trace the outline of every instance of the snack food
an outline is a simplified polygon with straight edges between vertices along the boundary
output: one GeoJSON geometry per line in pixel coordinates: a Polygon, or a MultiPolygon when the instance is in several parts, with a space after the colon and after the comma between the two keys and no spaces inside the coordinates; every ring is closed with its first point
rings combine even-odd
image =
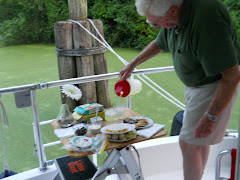
{"type": "Polygon", "coordinates": [[[137,131],[135,129],[133,130],[125,133],[119,134],[108,134],[109,140],[111,141],[120,142],[127,141],[133,139],[135,139],[137,135],[137,131]]]}
{"type": "Polygon", "coordinates": [[[144,127],[148,125],[148,121],[146,119],[142,118],[139,119],[134,117],[132,118],[128,118],[124,119],[124,123],[134,124],[136,127],[144,127]]]}
{"type": "Polygon", "coordinates": [[[138,122],[138,120],[136,119],[130,118],[126,118],[125,120],[124,118],[124,123],[134,124],[138,122]]]}
{"type": "Polygon", "coordinates": [[[106,129],[107,132],[114,133],[124,132],[128,130],[128,128],[124,125],[118,124],[114,124],[110,126],[106,129]]]}
{"type": "Polygon", "coordinates": [[[145,127],[148,123],[149,122],[145,119],[138,119],[138,121],[139,122],[135,123],[136,127],[145,127]]]}

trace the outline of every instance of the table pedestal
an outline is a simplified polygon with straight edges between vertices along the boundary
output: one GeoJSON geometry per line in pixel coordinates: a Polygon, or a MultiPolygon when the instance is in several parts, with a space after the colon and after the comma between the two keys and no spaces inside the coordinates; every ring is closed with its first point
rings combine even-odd
{"type": "Polygon", "coordinates": [[[131,176],[132,180],[144,180],[143,176],[140,170],[139,166],[136,161],[131,151],[130,152],[131,145],[125,147],[111,150],[111,151],[106,159],[102,165],[97,171],[93,177],[92,176],[92,180],[101,180],[105,179],[106,176],[113,174],[128,174],[131,176]]]}

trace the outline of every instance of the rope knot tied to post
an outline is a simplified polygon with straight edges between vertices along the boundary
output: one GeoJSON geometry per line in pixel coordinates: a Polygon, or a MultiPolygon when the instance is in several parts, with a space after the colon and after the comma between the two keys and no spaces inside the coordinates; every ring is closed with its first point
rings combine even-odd
{"type": "Polygon", "coordinates": [[[86,48],[76,49],[72,49],[68,50],[64,49],[56,48],[56,54],[60,56],[87,56],[101,54],[106,52],[107,50],[108,49],[102,46],[98,47],[86,48]]]}

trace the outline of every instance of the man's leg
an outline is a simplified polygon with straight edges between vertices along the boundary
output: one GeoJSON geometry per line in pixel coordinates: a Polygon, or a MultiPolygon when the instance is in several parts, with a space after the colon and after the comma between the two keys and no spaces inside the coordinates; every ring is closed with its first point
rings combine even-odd
{"type": "Polygon", "coordinates": [[[202,175],[204,171],[206,166],[209,154],[210,150],[210,146],[203,146],[206,147],[202,149],[202,154],[203,166],[203,170],[202,175]]]}
{"type": "Polygon", "coordinates": [[[195,145],[189,144],[181,140],[179,141],[182,152],[183,158],[184,180],[201,180],[202,175],[207,161],[209,152],[210,146],[205,146],[195,145]]]}

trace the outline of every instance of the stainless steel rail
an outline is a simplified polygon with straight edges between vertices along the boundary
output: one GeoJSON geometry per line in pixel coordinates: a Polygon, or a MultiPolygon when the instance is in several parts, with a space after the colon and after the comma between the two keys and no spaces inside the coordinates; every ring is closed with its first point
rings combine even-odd
{"type": "Polygon", "coordinates": [[[237,155],[236,160],[235,175],[235,180],[240,180],[240,142],[239,138],[240,132],[240,112],[239,114],[239,122],[238,135],[238,139],[237,143],[238,141],[237,148],[237,155]]]}
{"type": "Polygon", "coordinates": [[[231,150],[225,150],[221,152],[220,152],[217,157],[216,159],[216,163],[215,176],[215,180],[220,180],[220,174],[221,164],[221,160],[225,155],[230,154],[231,154],[231,150]]]}
{"type": "Polygon", "coordinates": [[[35,142],[37,150],[38,155],[39,165],[40,171],[45,171],[47,169],[46,160],[46,156],[44,150],[42,139],[40,126],[39,124],[40,120],[37,107],[36,100],[36,95],[35,90],[31,90],[30,93],[31,97],[31,101],[33,110],[34,121],[35,125],[34,128],[35,142]]]}
{"type": "MultiPolygon", "coordinates": [[[[3,94],[7,94],[24,91],[29,91],[33,89],[43,89],[61,86],[65,84],[78,84],[96,81],[118,78],[119,77],[119,73],[117,72],[113,73],[104,74],[89,76],[76,78],[53,81],[42,83],[25,85],[6,88],[1,88],[0,91],[0,95],[3,94]]],[[[132,75],[150,74],[164,72],[174,71],[174,70],[173,66],[168,66],[166,67],[152,68],[136,70],[133,73],[132,71],[132,75]]]]}

